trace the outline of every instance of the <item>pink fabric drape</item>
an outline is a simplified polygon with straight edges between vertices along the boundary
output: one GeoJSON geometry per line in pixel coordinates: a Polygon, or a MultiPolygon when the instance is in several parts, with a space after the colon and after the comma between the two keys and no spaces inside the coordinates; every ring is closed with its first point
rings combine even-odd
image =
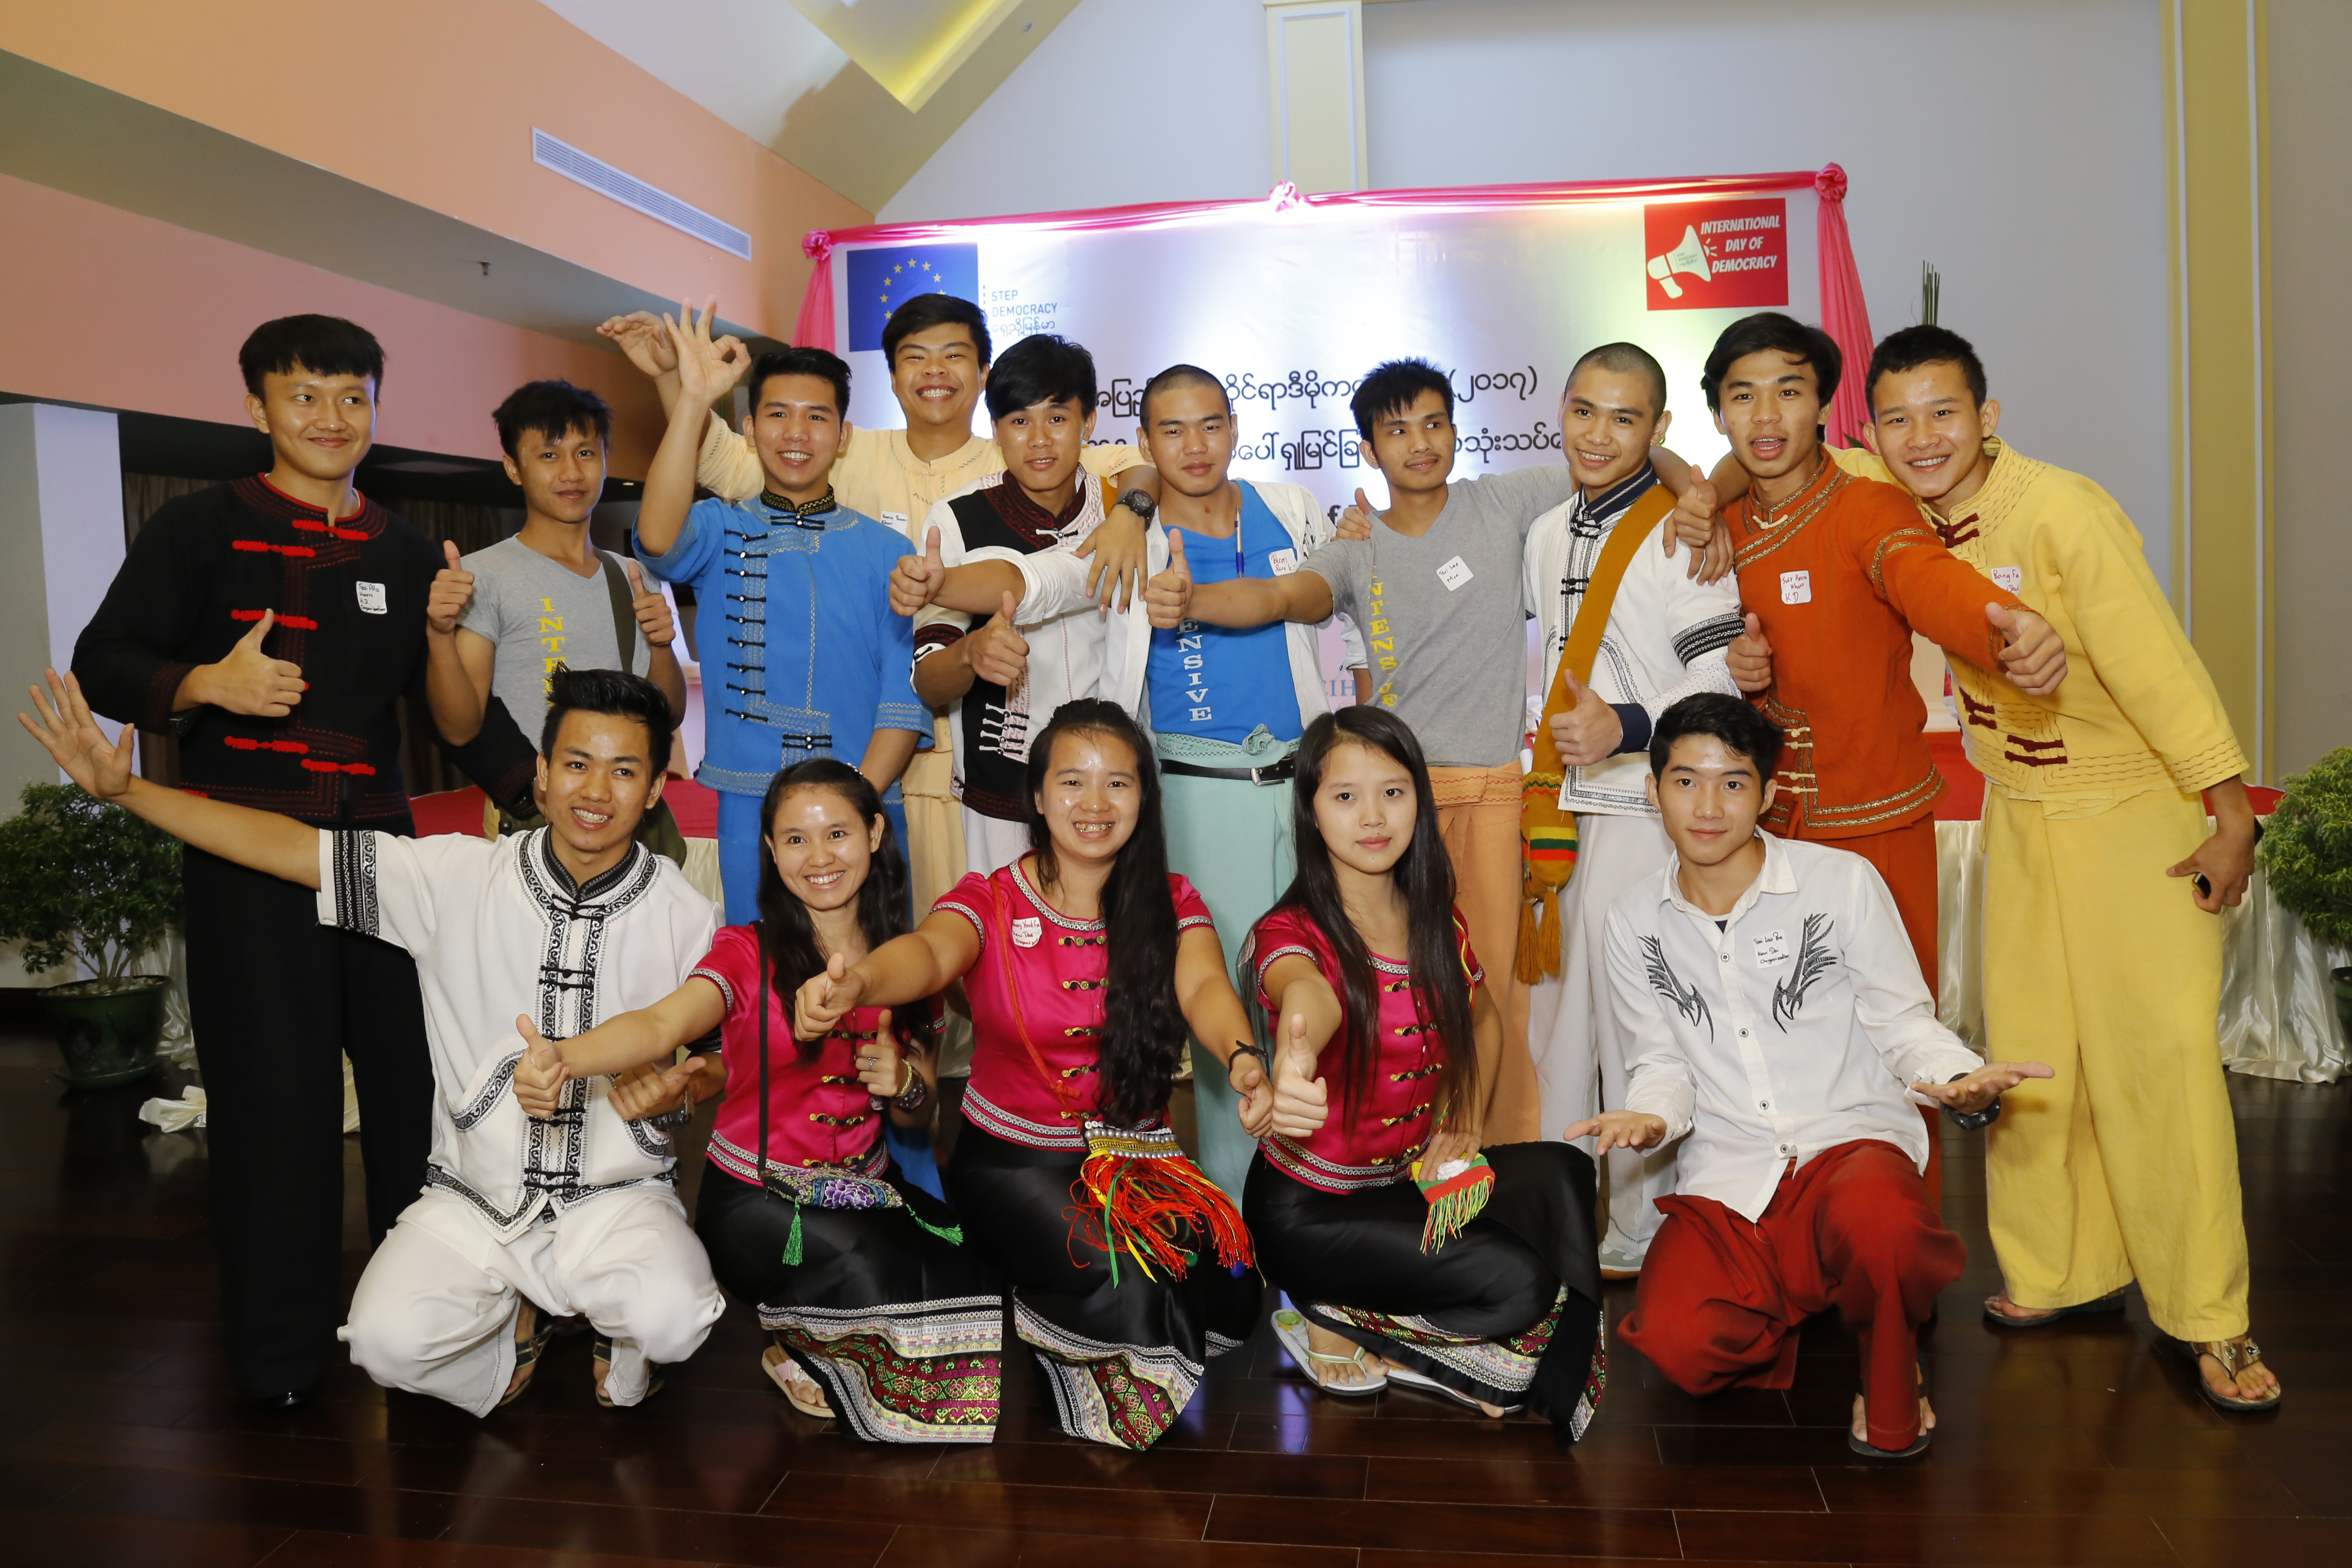
{"type": "Polygon", "coordinates": [[[1811,186],[1819,194],[1818,246],[1822,322],[1857,373],[1847,378],[1832,405],[1832,439],[1853,445],[1867,415],[1858,375],[1874,345],[1842,207],[1848,183],[1843,168],[1833,163],[1819,171],[1651,180],[1400,189],[1300,195],[1286,184],[1262,201],[1212,201],[1145,205],[936,222],[882,225],[808,233],[803,248],[814,263],[801,309],[794,342],[837,352],[830,257],[840,243],[918,242],[950,238],[971,228],[1018,226],[1076,232],[1163,226],[1270,205],[1276,209],[1355,205],[1402,209],[1473,211],[1563,203],[1766,194],[1811,186]]]}
{"type": "Polygon", "coordinates": [[[1829,412],[1827,433],[1832,444],[1847,447],[1862,445],[1862,430],[1869,422],[1865,373],[1874,344],[1843,206],[1849,182],[1842,166],[1832,162],[1819,172],[1812,182],[1818,194],[1817,222],[1822,326],[1839,345],[1845,369],[1829,412]]]}

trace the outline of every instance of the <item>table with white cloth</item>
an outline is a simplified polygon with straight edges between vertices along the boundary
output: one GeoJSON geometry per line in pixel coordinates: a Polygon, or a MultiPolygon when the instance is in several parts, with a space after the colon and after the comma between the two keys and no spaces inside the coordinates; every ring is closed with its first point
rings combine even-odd
{"type": "MultiPolygon", "coordinates": [[[[2344,1074],[2352,1058],[2335,1008],[2330,969],[2352,964],[2352,951],[2319,942],[2271,895],[2265,872],[2257,868],[2242,905],[2223,911],[2224,966],[2219,1024],[2220,1052],[2228,1068],[2250,1075],[2330,1084],[2344,1074]]],[[[1985,1049],[1982,994],[1983,864],[1979,821],[1938,821],[1937,826],[1939,893],[1939,1014],[1943,1023],[1980,1052],[1985,1049]]]]}

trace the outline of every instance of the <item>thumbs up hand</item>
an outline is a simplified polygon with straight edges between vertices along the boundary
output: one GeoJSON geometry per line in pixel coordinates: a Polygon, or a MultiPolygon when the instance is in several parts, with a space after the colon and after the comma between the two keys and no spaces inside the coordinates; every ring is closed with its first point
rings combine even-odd
{"type": "Polygon", "coordinates": [[[2011,608],[1993,602],[1986,605],[1987,620],[2001,634],[2004,644],[1998,656],[2004,673],[2021,690],[2030,695],[2045,696],[2056,691],[2066,675],[2067,658],[2063,639],[2045,618],[2022,605],[2011,608]]]}
{"type": "Polygon", "coordinates": [[[563,1086],[572,1075],[560,1051],[541,1035],[527,1016],[517,1016],[517,1032],[526,1047],[512,1074],[512,1093],[528,1115],[542,1121],[550,1117],[560,1108],[563,1086]]]}
{"type": "Polygon", "coordinates": [[[263,643],[277,621],[273,610],[264,610],[257,622],[224,658],[214,664],[196,667],[182,682],[181,700],[206,703],[246,716],[277,718],[289,716],[307,689],[299,665],[272,658],[263,651],[263,643]]]}
{"type": "Polygon", "coordinates": [[[924,553],[900,555],[888,580],[888,593],[891,610],[900,616],[912,616],[934,602],[944,585],[946,572],[941,557],[940,531],[936,527],[928,528],[924,553]]]}
{"type": "Polygon", "coordinates": [[[697,1079],[714,1068],[709,1058],[697,1055],[681,1063],[660,1068],[649,1064],[614,1075],[608,1091],[609,1101],[622,1120],[631,1121],[664,1115],[679,1108],[695,1089],[697,1079]]]}
{"type": "Polygon", "coordinates": [[[1177,629],[1189,615],[1194,584],[1185,553],[1182,530],[1171,528],[1166,531],[1170,552],[1169,565],[1147,583],[1143,597],[1149,624],[1156,629],[1177,629]]]}
{"type": "Polygon", "coordinates": [[[625,563],[625,570],[633,590],[632,609],[641,632],[649,648],[656,649],[669,646],[677,636],[674,615],[667,597],[657,590],[646,585],[639,563],[633,560],[625,563]]]}
{"type": "Polygon", "coordinates": [[[1720,495],[1711,479],[1695,474],[1690,485],[1677,499],[1677,506],[1662,532],[1662,548],[1671,558],[1678,543],[1689,546],[1691,557],[1686,575],[1706,584],[1719,581],[1733,566],[1733,549],[1727,526],[1719,515],[1720,495]]]}
{"type": "Polygon", "coordinates": [[[1567,694],[1575,705],[1553,716],[1550,721],[1550,737],[1564,766],[1591,766],[1615,753],[1623,738],[1623,722],[1616,710],[1588,687],[1578,681],[1571,670],[1561,670],[1567,694]]]}
{"type": "Polygon", "coordinates": [[[1277,1134],[1293,1139],[1307,1137],[1326,1123],[1330,1110],[1328,1080],[1315,1075],[1318,1055],[1309,1041],[1305,1013],[1291,1012],[1274,1051],[1274,1083],[1273,1129],[1277,1134]]]}
{"type": "Polygon", "coordinates": [[[1340,516],[1337,522],[1335,538],[1360,542],[1370,538],[1372,518],[1378,514],[1360,486],[1355,491],[1353,503],[1340,516]]]}
{"type": "Polygon", "coordinates": [[[1239,1098],[1237,1114],[1244,1131],[1253,1140],[1264,1139],[1273,1129],[1273,1087],[1269,1074],[1270,1058],[1263,1062],[1255,1051],[1237,1048],[1227,1061],[1228,1082],[1239,1098]]]}
{"type": "Polygon", "coordinates": [[[444,541],[446,567],[436,574],[431,584],[426,608],[427,634],[445,638],[453,636],[474,592],[475,575],[461,567],[459,552],[454,542],[444,541]]]}
{"type": "Polygon", "coordinates": [[[1756,615],[1750,612],[1744,614],[1744,633],[1727,647],[1727,661],[1729,671],[1743,692],[1760,692],[1770,688],[1772,679],[1771,648],[1756,615]]]}
{"type": "Polygon", "coordinates": [[[1000,615],[962,640],[967,658],[977,677],[1010,690],[1024,679],[1029,647],[1013,624],[1017,607],[1013,594],[1006,592],[1002,595],[1000,615]]]}
{"type": "Polygon", "coordinates": [[[829,957],[826,969],[805,982],[794,998],[794,1037],[804,1040],[821,1040],[831,1034],[841,1019],[856,1007],[863,994],[865,983],[862,973],[851,967],[839,952],[829,957]]]}

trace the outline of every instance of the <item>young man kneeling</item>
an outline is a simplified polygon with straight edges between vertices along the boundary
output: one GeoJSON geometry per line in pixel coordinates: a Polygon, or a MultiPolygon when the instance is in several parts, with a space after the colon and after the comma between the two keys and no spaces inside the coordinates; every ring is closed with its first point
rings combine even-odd
{"type": "Polygon", "coordinates": [[[658,798],[671,742],[667,697],[646,677],[556,668],[551,679],[537,790],[549,826],[490,841],[465,834],[411,839],[379,831],[320,829],[279,815],[167,789],[131,775],[132,730],[109,743],[70,677],[34,692],[40,721],[18,717],[78,784],[212,856],[316,891],[317,921],[404,948],[417,963],[435,1087],[432,1150],[425,1184],[366,1265],[341,1333],[355,1363],[380,1384],[436,1396],[482,1417],[527,1387],[554,1316],[583,1314],[595,1329],[598,1402],[632,1406],[652,1391],[651,1366],[691,1356],[724,1308],[703,1250],[672,1187],[673,1155],[646,1087],[607,1077],[566,1082],[555,1119],[529,1119],[509,1083],[553,1052],[518,1035],[520,1014],[546,1038],[565,1039],[617,1013],[648,1006],[675,990],[712,944],[716,913],[674,864],[633,841],[642,816],[658,798]]]}
{"type": "Polygon", "coordinates": [[[1986,1065],[1939,1025],[1887,886],[1867,860],[1842,849],[1758,833],[1783,738],[1777,725],[1738,699],[1709,692],[1675,702],[1654,730],[1650,791],[1676,854],[1663,874],[1622,895],[1607,920],[1607,960],[1614,1005],[1635,1053],[1625,1108],[1573,1124],[1562,1136],[1639,1149],[1681,1139],[1678,1193],[1657,1201],[1665,1215],[1620,1335],[1684,1391],[1701,1395],[1731,1386],[1790,1387],[1802,1320],[1834,1304],[1858,1333],[1863,1372],[1849,1445],[1866,1458],[1906,1458],[1926,1450],[1934,1421],[1916,1360],[1916,1331],[1964,1267],[1965,1250],[1926,1198],[1927,1131],[1905,1091],[1941,1104],[1971,1129],[1997,1117],[2000,1091],[2052,1071],[2039,1063],[1986,1065]]]}

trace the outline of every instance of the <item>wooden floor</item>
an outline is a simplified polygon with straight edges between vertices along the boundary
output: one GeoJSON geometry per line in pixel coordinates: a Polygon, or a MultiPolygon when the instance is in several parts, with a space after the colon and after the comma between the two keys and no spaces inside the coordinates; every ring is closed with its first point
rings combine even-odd
{"type": "Polygon", "coordinates": [[[1832,1321],[1808,1329],[1795,1391],[1688,1399],[1622,1348],[1592,1435],[1564,1456],[1539,1422],[1490,1423],[1404,1392],[1348,1404],[1309,1391],[1265,1331],[1217,1364],[1176,1433],[1140,1456],[1068,1442],[1049,1430],[1023,1357],[998,1442],[976,1448],[867,1447],[791,1413],[757,1371],[757,1326],[736,1304],[699,1355],[640,1410],[602,1413],[592,1404],[586,1341],[560,1342],[526,1399],[487,1421],[377,1388],[344,1366],[309,1408],[265,1415],[232,1396],[216,1357],[213,1269],[203,1219],[203,1136],[151,1133],[132,1114],[151,1087],[68,1096],[53,1081],[50,1047],[0,1035],[0,1561],[12,1564],[431,1565],[435,1568],[650,1568],[656,1564],[1068,1564],[1094,1568],[1631,1562],[2179,1564],[2237,1568],[2352,1562],[2352,1102],[2345,1090],[2234,1079],[2252,1250],[2255,1329],[2292,1392],[2277,1415],[2233,1420],[2205,1408],[2135,1303],[2126,1321],[2006,1336],[1981,1324],[1975,1303],[1994,1283],[1976,1142],[1950,1134],[1948,1207],[1972,1256],[1927,1342],[1941,1425],[1932,1455],[1912,1466],[1865,1466],[1847,1454],[1842,1431],[1856,1372],[1853,1342],[1832,1321]]]}

